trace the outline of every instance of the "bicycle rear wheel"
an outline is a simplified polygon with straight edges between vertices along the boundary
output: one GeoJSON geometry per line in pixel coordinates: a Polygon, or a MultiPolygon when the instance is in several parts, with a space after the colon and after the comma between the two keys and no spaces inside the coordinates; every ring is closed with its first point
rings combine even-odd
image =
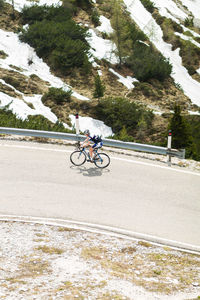
{"type": "Polygon", "coordinates": [[[95,165],[99,168],[106,168],[110,163],[110,158],[107,154],[103,153],[98,153],[95,158],[94,161],[95,165]]]}
{"type": "Polygon", "coordinates": [[[70,157],[70,161],[76,166],[80,166],[84,164],[86,160],[86,156],[84,152],[76,150],[77,151],[73,151],[75,152],[71,153],[70,157]]]}

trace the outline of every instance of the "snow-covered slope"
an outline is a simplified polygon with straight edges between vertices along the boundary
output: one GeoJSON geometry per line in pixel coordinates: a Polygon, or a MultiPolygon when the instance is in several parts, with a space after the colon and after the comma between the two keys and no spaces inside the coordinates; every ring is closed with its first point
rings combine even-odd
{"type": "MultiPolygon", "coordinates": [[[[163,33],[160,27],[156,22],[152,16],[144,7],[139,0],[124,0],[124,2],[133,19],[144,33],[148,36],[151,41],[162,54],[171,62],[173,67],[172,76],[176,82],[181,86],[184,92],[191,100],[196,105],[200,106],[200,83],[195,80],[189,75],[187,70],[183,67],[181,58],[179,54],[179,48],[173,51],[171,45],[163,41],[163,33]]],[[[161,1],[156,0],[154,4],[157,4],[161,14],[178,22],[178,18],[183,19],[188,16],[182,10],[178,8],[174,1],[170,0],[161,1]]],[[[200,1],[198,1],[198,2],[200,6],[200,1]]],[[[197,0],[196,3],[197,6],[197,0]]]]}
{"type": "MultiPolygon", "coordinates": [[[[181,86],[185,94],[190,98],[192,103],[200,106],[200,83],[195,80],[189,75],[187,70],[183,67],[181,58],[179,54],[179,49],[172,51],[172,46],[163,40],[163,33],[160,27],[155,21],[150,13],[145,9],[140,0],[124,0],[125,7],[130,13],[131,17],[136,23],[145,33],[151,41],[164,56],[169,59],[173,67],[173,71],[172,76],[176,82],[181,86]]],[[[0,67],[8,70],[13,68],[13,66],[20,68],[22,74],[28,76],[35,74],[45,81],[49,82],[49,86],[60,88],[67,90],[71,87],[58,78],[52,75],[48,66],[36,54],[33,48],[26,44],[19,41],[17,34],[10,32],[6,32],[0,29],[0,50],[5,52],[8,56],[5,58],[0,58],[0,67]],[[28,64],[31,59],[32,64],[28,64]]],[[[56,115],[51,112],[49,108],[44,106],[41,100],[42,95],[36,95],[32,97],[28,97],[17,91],[17,93],[21,95],[21,99],[9,96],[0,90],[0,107],[7,105],[21,118],[25,119],[29,115],[41,114],[53,122],[58,120],[56,115]],[[27,103],[32,103],[33,107],[32,109],[27,103]]],[[[178,2],[171,0],[159,1],[161,0],[153,0],[154,4],[159,10],[160,15],[170,18],[175,22],[179,23],[189,16],[193,15],[196,22],[200,21],[200,0],[183,0],[178,2]]],[[[103,32],[110,34],[113,30],[109,20],[104,16],[100,16],[101,25],[94,29],[90,28],[91,37],[88,40],[92,48],[91,51],[92,55],[100,60],[105,59],[115,65],[119,59],[115,56],[113,51],[117,47],[110,40],[102,39],[98,33],[103,32]]],[[[108,135],[112,134],[112,130],[96,120],[93,122],[88,118],[81,118],[81,130],[85,130],[85,127],[92,126],[99,134],[103,133],[108,135]]],[[[111,68],[108,70],[116,76],[116,80],[120,81],[128,90],[134,88],[134,81],[138,81],[130,76],[123,77],[111,68]]],[[[14,0],[15,10],[21,11],[24,5],[31,5],[31,2],[27,0],[14,0]]],[[[41,0],[37,2],[41,5],[49,3],[47,5],[56,4],[58,5],[62,3],[57,0],[45,1],[47,0],[41,0]]],[[[84,101],[88,101],[89,99],[73,90],[73,96],[84,101]]],[[[190,37],[189,39],[199,48],[200,44],[195,41],[190,37]]],[[[92,62],[98,69],[99,74],[101,74],[101,67],[92,62]]],[[[184,34],[177,33],[183,39],[188,39],[184,34]]],[[[196,32],[191,31],[194,37],[200,37],[196,32]]],[[[182,25],[184,32],[189,30],[182,25]]],[[[12,4],[12,0],[5,0],[9,3],[12,4]]],[[[7,84],[1,80],[4,85],[8,85],[7,84]]],[[[196,72],[200,72],[200,69],[196,72]]]]}

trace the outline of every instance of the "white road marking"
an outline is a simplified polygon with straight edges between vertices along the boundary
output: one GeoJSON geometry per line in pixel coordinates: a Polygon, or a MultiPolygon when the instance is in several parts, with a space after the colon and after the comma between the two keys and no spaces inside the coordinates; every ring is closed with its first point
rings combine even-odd
{"type": "Polygon", "coordinates": [[[112,159],[120,160],[122,161],[138,164],[150,166],[160,168],[178,172],[183,173],[194,175],[200,176],[200,173],[197,173],[189,171],[183,170],[173,169],[172,167],[162,166],[150,163],[145,162],[141,162],[127,159],[121,158],[109,157],[112,159]]]}
{"type": "MultiPolygon", "coordinates": [[[[164,169],[177,172],[182,173],[193,175],[200,176],[200,173],[197,173],[190,171],[175,169],[171,167],[163,166],[150,163],[133,160],[122,158],[110,156],[111,159],[116,160],[122,161],[130,163],[138,164],[158,168],[164,169]]],[[[2,144],[1,146],[6,147],[15,148],[19,148],[32,150],[51,151],[58,152],[69,153],[73,152],[71,150],[57,149],[31,146],[17,145],[2,144]]]]}
{"type": "Polygon", "coordinates": [[[0,221],[26,222],[27,223],[38,223],[42,225],[60,226],[65,227],[82,230],[89,232],[96,233],[100,233],[105,235],[114,236],[126,239],[133,240],[143,240],[148,241],[155,245],[160,246],[167,245],[176,250],[185,252],[190,253],[200,254],[200,247],[191,244],[183,243],[172,240],[157,237],[152,235],[144,234],[114,227],[103,225],[92,223],[83,222],[64,219],[37,217],[30,216],[10,215],[0,215],[0,221]]]}

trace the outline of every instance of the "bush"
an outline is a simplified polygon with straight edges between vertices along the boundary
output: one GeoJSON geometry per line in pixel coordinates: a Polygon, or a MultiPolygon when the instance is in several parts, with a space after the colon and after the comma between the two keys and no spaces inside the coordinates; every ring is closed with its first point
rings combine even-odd
{"type": "Polygon", "coordinates": [[[132,136],[128,135],[127,131],[125,126],[123,126],[123,127],[119,133],[119,134],[114,135],[113,138],[114,139],[118,139],[125,142],[134,142],[134,138],[132,136]]]}
{"type": "Polygon", "coordinates": [[[56,7],[52,5],[53,6],[46,6],[48,5],[40,6],[36,4],[30,7],[27,7],[25,6],[22,11],[22,18],[23,24],[31,24],[45,20],[53,20],[59,22],[65,21],[71,18],[71,11],[67,8],[60,6],[56,7]]]}
{"type": "Polygon", "coordinates": [[[48,92],[44,94],[42,98],[42,102],[44,103],[48,100],[52,100],[53,101],[57,104],[59,105],[65,102],[70,102],[72,93],[72,91],[70,90],[66,92],[67,91],[62,90],[62,88],[57,88],[51,87],[48,92]]]}
{"type": "Polygon", "coordinates": [[[5,2],[4,0],[0,0],[0,8],[1,10],[4,6],[5,2]]]}
{"type": "MultiPolygon", "coordinates": [[[[65,74],[75,67],[82,68],[89,64],[88,57],[90,47],[85,38],[88,36],[87,29],[81,27],[72,20],[65,12],[66,11],[62,6],[62,10],[60,7],[41,7],[41,12],[39,12],[37,17],[38,6],[35,7],[30,9],[31,15],[27,17],[31,23],[28,29],[23,31],[20,37],[21,41],[28,43],[33,47],[34,47],[38,56],[48,60],[51,66],[55,69],[60,69],[65,74]],[[33,18],[38,19],[37,22],[33,22],[33,18]],[[46,18],[41,21],[42,15],[46,18]],[[64,22],[63,19],[67,19],[64,22]]],[[[29,15],[29,8],[26,9],[26,14],[29,15]]]]}
{"type": "Polygon", "coordinates": [[[187,69],[190,75],[192,75],[195,73],[199,66],[200,53],[200,49],[192,43],[189,41],[185,41],[181,40],[180,53],[180,54],[182,58],[183,64],[187,69]]]}
{"type": "Polygon", "coordinates": [[[75,5],[83,9],[88,10],[86,9],[91,9],[92,8],[92,4],[90,0],[75,0],[75,5]]]}
{"type": "Polygon", "coordinates": [[[138,43],[134,48],[133,54],[126,60],[126,64],[132,69],[134,73],[136,78],[140,81],[146,81],[149,79],[153,78],[162,81],[168,77],[169,77],[172,71],[172,66],[169,62],[162,54],[155,51],[152,46],[147,46],[140,43],[141,44],[138,43]]]}
{"type": "Polygon", "coordinates": [[[193,21],[193,17],[187,17],[184,21],[184,25],[187,27],[193,27],[194,25],[193,21]]]}
{"type": "Polygon", "coordinates": [[[115,134],[119,134],[122,129],[126,129],[126,134],[133,136],[141,119],[144,119],[149,128],[151,124],[153,119],[153,114],[150,110],[146,110],[144,106],[135,103],[128,100],[124,98],[107,98],[105,99],[100,99],[100,100],[95,109],[96,117],[97,118],[105,122],[106,125],[110,126],[115,134]]]}
{"type": "Polygon", "coordinates": [[[196,150],[196,146],[194,142],[190,125],[187,121],[186,118],[181,115],[181,108],[179,105],[175,105],[174,108],[174,113],[170,121],[169,127],[172,131],[172,148],[178,149],[185,148],[186,150],[186,158],[192,158],[196,159],[197,155],[196,150]]]}
{"type": "Polygon", "coordinates": [[[150,44],[149,46],[144,42],[148,40],[146,35],[142,31],[137,28],[135,24],[130,22],[123,27],[123,34],[125,38],[125,42],[121,40],[121,52],[123,57],[122,61],[133,71],[136,78],[141,81],[146,81],[152,78],[162,81],[166,78],[170,76],[172,69],[172,67],[168,60],[160,53],[150,44]]]}
{"type": "Polygon", "coordinates": [[[149,0],[141,0],[142,3],[145,8],[151,13],[153,13],[155,8],[155,4],[149,0]]]}
{"type": "Polygon", "coordinates": [[[144,96],[149,97],[155,97],[155,92],[152,87],[152,85],[146,82],[137,82],[137,84],[135,86],[135,90],[141,91],[142,92],[144,96]]]}
{"type": "Polygon", "coordinates": [[[193,141],[195,145],[196,149],[196,155],[193,154],[192,157],[197,160],[200,161],[200,116],[196,115],[189,115],[191,116],[187,116],[186,119],[190,126],[191,134],[193,138],[193,141]]]}
{"type": "Polygon", "coordinates": [[[44,117],[40,115],[32,116],[28,116],[26,120],[22,120],[18,118],[17,117],[16,115],[11,112],[13,111],[8,110],[4,108],[5,109],[0,109],[0,127],[21,128],[25,129],[42,130],[48,131],[63,132],[72,132],[71,130],[65,129],[64,125],[60,122],[58,122],[54,124],[44,117]]]}
{"type": "Polygon", "coordinates": [[[95,9],[94,8],[92,12],[91,19],[92,23],[96,26],[99,26],[100,24],[99,15],[97,10],[95,9]]]}

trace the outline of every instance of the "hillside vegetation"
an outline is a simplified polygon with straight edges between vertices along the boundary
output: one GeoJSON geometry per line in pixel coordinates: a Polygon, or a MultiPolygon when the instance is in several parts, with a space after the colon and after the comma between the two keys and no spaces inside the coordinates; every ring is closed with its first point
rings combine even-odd
{"type": "MultiPolygon", "coordinates": [[[[21,13],[14,11],[10,5],[0,0],[0,28],[5,30],[18,32],[21,41],[27,43],[34,48],[38,56],[44,60],[51,68],[51,72],[62,79],[66,83],[70,84],[71,88],[88,97],[90,101],[82,101],[75,98],[70,89],[67,93],[61,89],[50,87],[32,74],[28,81],[28,86],[20,71],[13,66],[13,71],[0,69],[0,78],[10,86],[4,85],[0,80],[0,88],[4,93],[17,97],[21,97],[17,90],[27,95],[43,93],[42,101],[45,105],[50,107],[59,119],[58,124],[52,124],[42,116],[28,117],[26,121],[17,120],[16,116],[12,116],[8,108],[1,111],[1,117],[0,126],[7,126],[64,131],[63,122],[70,124],[69,115],[78,112],[83,116],[89,116],[103,121],[107,125],[111,127],[114,133],[114,137],[127,141],[132,141],[162,145],[166,146],[167,131],[173,122],[172,110],[176,111],[176,107],[181,107],[178,112],[185,124],[179,138],[184,141],[181,145],[177,143],[176,133],[177,123],[174,129],[174,146],[180,148],[187,148],[187,156],[196,159],[200,159],[200,149],[198,132],[200,131],[200,116],[187,116],[187,110],[198,110],[197,106],[193,105],[180,86],[175,83],[171,76],[172,65],[155,47],[148,38],[137,26],[124,8],[123,1],[117,0],[101,0],[94,2],[87,0],[64,0],[61,6],[40,6],[34,3],[31,7],[24,7],[21,13]],[[99,76],[98,69],[92,62],[91,46],[88,41],[90,34],[89,28],[95,29],[100,23],[101,14],[110,20],[113,30],[111,34],[104,32],[98,34],[103,38],[114,42],[116,46],[115,53],[119,64],[113,65],[107,60],[92,59],[101,67],[102,76],[99,76]],[[123,76],[130,76],[137,78],[138,82],[134,83],[135,88],[129,90],[117,80],[116,76],[109,71],[110,67],[123,76]],[[158,115],[153,114],[152,108],[162,112],[158,115]]],[[[174,50],[179,47],[183,62],[190,75],[200,82],[200,77],[196,72],[200,58],[200,49],[189,40],[183,40],[176,33],[183,33],[182,27],[170,19],[160,16],[158,10],[152,2],[148,0],[140,1],[152,15],[163,30],[164,39],[173,46],[174,50]]],[[[184,26],[194,30],[199,33],[199,29],[195,28],[191,18],[184,21],[184,26]]],[[[0,58],[4,59],[7,54],[0,49],[0,58]]],[[[32,65],[31,57],[28,64],[32,65]]],[[[188,29],[188,36],[192,34],[188,29]]],[[[193,37],[198,42],[198,38],[193,37]]]]}

